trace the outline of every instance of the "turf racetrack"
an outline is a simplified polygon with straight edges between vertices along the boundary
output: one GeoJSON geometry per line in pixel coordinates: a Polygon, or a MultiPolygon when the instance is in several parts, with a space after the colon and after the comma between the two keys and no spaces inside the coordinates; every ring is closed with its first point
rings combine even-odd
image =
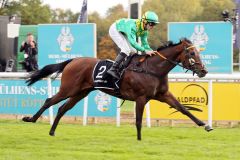
{"type": "Polygon", "coordinates": [[[136,141],[136,131],[135,126],[129,125],[123,125],[119,128],[112,125],[93,125],[85,127],[79,124],[60,124],[56,131],[56,136],[51,138],[48,134],[51,125],[39,122],[35,124],[18,121],[8,120],[0,120],[0,160],[27,160],[31,159],[36,160],[90,160],[159,160],[240,160],[240,128],[217,128],[208,134],[203,128],[193,127],[155,127],[149,128],[143,127],[142,135],[143,141],[136,141]]]}

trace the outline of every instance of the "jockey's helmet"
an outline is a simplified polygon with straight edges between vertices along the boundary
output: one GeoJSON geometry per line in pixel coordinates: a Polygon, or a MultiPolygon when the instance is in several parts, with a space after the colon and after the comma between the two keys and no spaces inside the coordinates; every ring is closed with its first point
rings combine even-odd
{"type": "Polygon", "coordinates": [[[149,22],[153,23],[157,23],[155,24],[159,23],[157,14],[155,12],[151,11],[148,11],[144,13],[142,17],[142,20],[146,20],[149,24],[149,22]]]}

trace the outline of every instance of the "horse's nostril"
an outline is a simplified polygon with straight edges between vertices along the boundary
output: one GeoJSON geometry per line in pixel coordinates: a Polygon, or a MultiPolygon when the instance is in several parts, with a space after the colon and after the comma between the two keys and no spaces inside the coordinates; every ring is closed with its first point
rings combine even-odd
{"type": "Polygon", "coordinates": [[[208,72],[209,71],[202,69],[204,70],[201,70],[202,73],[207,74],[208,72]]]}
{"type": "Polygon", "coordinates": [[[208,72],[208,71],[203,69],[203,70],[200,71],[199,76],[200,77],[205,77],[205,76],[208,72]]]}

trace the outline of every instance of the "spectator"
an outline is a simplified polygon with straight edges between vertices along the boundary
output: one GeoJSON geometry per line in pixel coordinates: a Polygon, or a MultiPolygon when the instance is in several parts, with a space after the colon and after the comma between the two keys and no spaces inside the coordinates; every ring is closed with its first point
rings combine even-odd
{"type": "Polygon", "coordinates": [[[26,41],[23,42],[20,48],[20,52],[24,52],[24,61],[20,62],[20,64],[22,64],[24,69],[28,72],[29,72],[33,71],[38,70],[37,57],[38,50],[37,49],[37,44],[34,40],[34,37],[32,33],[28,33],[27,36],[27,37],[26,41]]]}

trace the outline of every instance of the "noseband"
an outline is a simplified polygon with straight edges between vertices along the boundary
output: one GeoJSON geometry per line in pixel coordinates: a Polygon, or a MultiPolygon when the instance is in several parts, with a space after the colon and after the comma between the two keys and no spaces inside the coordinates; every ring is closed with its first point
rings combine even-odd
{"type": "Polygon", "coordinates": [[[189,66],[184,68],[188,68],[186,72],[190,69],[192,72],[193,70],[193,74],[194,74],[196,67],[195,69],[195,64],[200,64],[198,65],[202,64],[200,62],[196,62],[193,57],[195,54],[195,52],[189,52],[189,49],[196,47],[193,45],[188,47],[185,49],[186,55],[186,57],[184,61],[183,60],[183,64],[188,58],[189,64],[189,66]]]}

